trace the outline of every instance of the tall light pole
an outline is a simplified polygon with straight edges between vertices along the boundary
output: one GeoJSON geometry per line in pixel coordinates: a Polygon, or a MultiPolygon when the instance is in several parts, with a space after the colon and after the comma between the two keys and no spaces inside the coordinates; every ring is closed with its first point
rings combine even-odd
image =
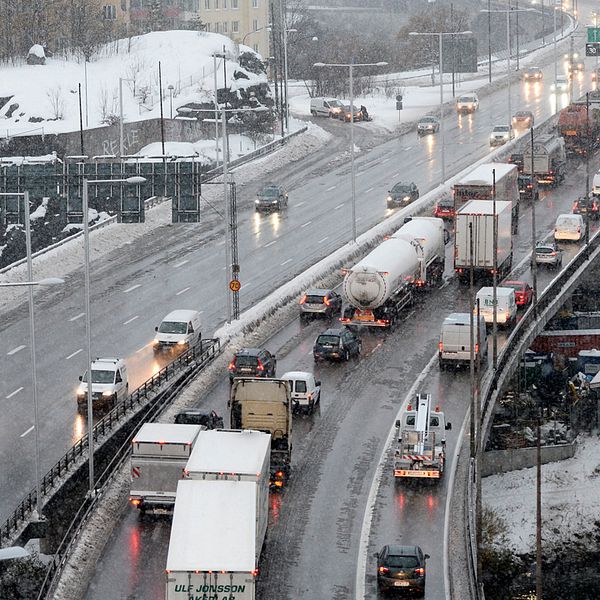
{"type": "Polygon", "coordinates": [[[444,119],[443,96],[443,36],[471,35],[472,31],[463,31],[461,32],[409,32],[409,36],[437,36],[439,43],[439,68],[440,90],[440,140],[441,162],[441,183],[444,183],[446,178],[445,153],[445,134],[444,119]]]}
{"type": "Polygon", "coordinates": [[[92,390],[92,365],[91,342],[90,285],[90,263],[89,240],[89,212],[88,189],[89,184],[121,183],[132,184],[140,184],[145,182],[146,178],[138,176],[133,176],[125,179],[107,179],[89,180],[83,177],[82,184],[82,214],[84,238],[84,261],[85,297],[84,301],[86,320],[87,372],[87,405],[88,417],[87,421],[88,435],[89,469],[89,494],[93,497],[95,490],[94,467],[93,413],[92,390]]]}
{"type": "Polygon", "coordinates": [[[168,87],[168,88],[170,95],[170,119],[173,119],[173,93],[174,87],[171,83],[168,87]]]}
{"type": "Polygon", "coordinates": [[[355,182],[355,174],[354,155],[355,151],[354,138],[354,122],[353,89],[353,69],[356,67],[378,67],[387,66],[388,62],[368,63],[364,63],[358,64],[354,62],[354,57],[349,63],[326,63],[316,62],[313,66],[318,68],[323,67],[336,67],[349,68],[349,86],[350,102],[351,124],[351,149],[350,153],[351,157],[351,207],[352,229],[352,241],[356,242],[357,235],[356,220],[356,205],[355,182]]]}
{"type": "Polygon", "coordinates": [[[27,274],[28,282],[0,283],[0,287],[15,287],[24,286],[28,287],[29,328],[32,387],[32,394],[34,417],[34,463],[36,487],[36,505],[37,519],[42,518],[41,509],[41,478],[39,436],[39,408],[37,384],[36,346],[34,312],[33,287],[37,285],[50,286],[64,283],[63,279],[53,278],[48,278],[37,281],[33,281],[31,230],[29,198],[29,191],[19,193],[0,193],[0,196],[23,197],[24,206],[27,262],[27,274]]]}

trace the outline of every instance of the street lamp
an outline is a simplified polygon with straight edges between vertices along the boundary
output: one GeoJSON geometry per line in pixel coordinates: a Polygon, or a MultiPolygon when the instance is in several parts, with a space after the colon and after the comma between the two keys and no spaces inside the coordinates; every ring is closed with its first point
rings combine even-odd
{"type": "Polygon", "coordinates": [[[387,62],[367,63],[355,64],[353,57],[349,63],[328,63],[316,62],[313,66],[318,68],[325,67],[336,67],[349,68],[349,88],[350,102],[351,124],[351,142],[350,146],[351,164],[351,172],[352,228],[352,241],[356,242],[357,235],[356,226],[356,207],[355,184],[354,149],[354,117],[353,94],[353,71],[354,67],[377,67],[388,66],[387,62]]]}
{"type": "Polygon", "coordinates": [[[168,88],[170,95],[170,119],[173,119],[173,93],[174,87],[171,83],[168,87],[168,88]]]}
{"type": "Polygon", "coordinates": [[[268,26],[255,29],[245,34],[242,39],[242,45],[245,45],[245,41],[248,36],[252,34],[256,33],[260,31],[266,30],[270,32],[271,30],[271,24],[268,25],[268,26]]]}
{"type": "Polygon", "coordinates": [[[31,230],[29,199],[29,191],[19,193],[0,193],[1,196],[23,197],[24,205],[27,263],[27,282],[1,283],[0,287],[17,287],[24,286],[28,287],[28,294],[30,337],[31,346],[30,350],[32,378],[32,394],[34,414],[34,439],[36,494],[36,505],[37,519],[41,518],[41,482],[39,436],[39,412],[37,388],[37,377],[35,331],[33,292],[33,285],[50,286],[65,283],[61,278],[47,278],[37,281],[33,281],[31,230]]]}
{"type": "Polygon", "coordinates": [[[85,313],[86,319],[87,373],[88,444],[89,458],[89,495],[94,496],[94,455],[93,422],[92,383],[91,327],[90,300],[90,274],[89,229],[89,215],[88,188],[89,184],[124,183],[137,185],[146,182],[146,177],[133,176],[128,178],[118,179],[105,179],[89,180],[83,177],[82,184],[82,213],[84,240],[85,313]]]}
{"type": "Polygon", "coordinates": [[[445,161],[445,133],[444,120],[443,97],[443,44],[442,42],[443,36],[448,35],[454,36],[459,35],[471,35],[473,31],[464,31],[460,32],[409,32],[409,36],[438,36],[439,42],[439,68],[440,90],[440,140],[441,162],[441,183],[444,183],[446,178],[445,161]]]}

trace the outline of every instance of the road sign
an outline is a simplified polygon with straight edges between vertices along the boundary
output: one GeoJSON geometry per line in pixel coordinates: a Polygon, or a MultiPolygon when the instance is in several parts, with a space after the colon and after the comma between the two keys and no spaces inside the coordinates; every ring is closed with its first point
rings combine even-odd
{"type": "Polygon", "coordinates": [[[241,282],[238,280],[231,280],[229,284],[231,291],[235,292],[239,292],[241,288],[241,282]]]}
{"type": "Polygon", "coordinates": [[[592,42],[594,43],[586,43],[586,56],[600,56],[600,43],[596,42],[592,42]]]}
{"type": "Polygon", "coordinates": [[[592,43],[596,42],[600,42],[600,28],[596,27],[588,27],[587,30],[587,34],[588,42],[592,43]]]}
{"type": "Polygon", "coordinates": [[[397,101],[396,104],[396,110],[400,111],[401,110],[403,109],[403,103],[401,101],[397,101]]]}

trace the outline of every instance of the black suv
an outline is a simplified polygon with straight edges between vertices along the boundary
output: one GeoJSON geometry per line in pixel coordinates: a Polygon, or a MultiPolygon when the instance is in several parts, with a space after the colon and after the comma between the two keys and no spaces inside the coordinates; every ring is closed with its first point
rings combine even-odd
{"type": "Polygon", "coordinates": [[[230,382],[233,383],[234,377],[275,377],[276,369],[276,357],[266,350],[257,348],[243,348],[236,352],[232,360],[228,365],[230,382]]]}
{"type": "Polygon", "coordinates": [[[414,591],[424,597],[426,576],[425,567],[429,555],[423,553],[419,546],[407,546],[385,545],[377,555],[377,578],[378,586],[381,591],[387,591],[392,589],[399,590],[414,591]]]}
{"type": "Polygon", "coordinates": [[[223,417],[219,416],[214,410],[209,413],[205,413],[198,409],[188,409],[177,414],[174,422],[177,424],[182,424],[199,425],[203,426],[207,429],[222,429],[224,426],[224,422],[223,417]]]}
{"type": "Polygon", "coordinates": [[[413,182],[399,182],[394,185],[391,190],[388,191],[387,202],[387,207],[389,208],[405,206],[411,203],[419,198],[419,191],[417,185],[413,182]]]}
{"type": "Polygon", "coordinates": [[[531,200],[535,201],[539,200],[539,185],[536,178],[529,175],[519,174],[518,179],[518,186],[519,190],[520,198],[524,200],[531,200]]]}
{"type": "Polygon", "coordinates": [[[343,360],[348,361],[351,356],[359,356],[361,352],[361,341],[352,331],[345,327],[328,329],[319,335],[316,340],[313,349],[313,354],[315,362],[322,360],[343,360]]]}
{"type": "Polygon", "coordinates": [[[255,201],[255,211],[268,211],[275,210],[280,211],[283,207],[287,207],[288,201],[288,195],[284,188],[280,185],[274,184],[266,184],[257,194],[257,198],[255,201]]]}

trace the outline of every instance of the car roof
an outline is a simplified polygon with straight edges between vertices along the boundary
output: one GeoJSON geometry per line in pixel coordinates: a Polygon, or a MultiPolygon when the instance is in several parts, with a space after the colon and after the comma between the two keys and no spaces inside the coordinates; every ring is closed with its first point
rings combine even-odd
{"type": "Polygon", "coordinates": [[[92,369],[95,367],[101,367],[108,370],[116,370],[120,364],[124,364],[123,359],[115,358],[96,358],[92,363],[92,369]]]}
{"type": "Polygon", "coordinates": [[[309,372],[295,371],[290,371],[285,373],[281,377],[281,379],[300,380],[307,380],[313,377],[313,374],[309,372]]]}
{"type": "Polygon", "coordinates": [[[304,294],[308,296],[311,295],[325,295],[333,291],[333,290],[322,288],[314,288],[307,290],[304,294]]]}
{"type": "Polygon", "coordinates": [[[339,336],[343,334],[344,332],[349,331],[346,327],[341,327],[337,328],[330,328],[320,333],[319,335],[330,335],[339,336]]]}
{"type": "Polygon", "coordinates": [[[422,117],[421,117],[420,121],[438,121],[439,119],[433,115],[426,115],[422,117]]]}
{"type": "Polygon", "coordinates": [[[259,354],[264,351],[264,349],[256,348],[241,348],[234,354],[237,356],[245,355],[246,356],[255,356],[259,354]]]}
{"type": "Polygon", "coordinates": [[[180,310],[175,310],[167,314],[161,321],[176,322],[186,322],[198,315],[198,311],[185,309],[178,309],[180,310]]]}
{"type": "Polygon", "coordinates": [[[387,551],[389,555],[412,556],[418,556],[418,546],[391,545],[387,545],[387,551]]]}
{"type": "Polygon", "coordinates": [[[515,285],[522,285],[520,286],[526,285],[526,282],[524,281],[514,280],[510,280],[502,283],[502,286],[515,285]]]}
{"type": "Polygon", "coordinates": [[[392,189],[396,187],[404,186],[408,186],[407,187],[413,184],[413,182],[405,181],[398,181],[400,182],[396,182],[392,187],[392,189]]]}

